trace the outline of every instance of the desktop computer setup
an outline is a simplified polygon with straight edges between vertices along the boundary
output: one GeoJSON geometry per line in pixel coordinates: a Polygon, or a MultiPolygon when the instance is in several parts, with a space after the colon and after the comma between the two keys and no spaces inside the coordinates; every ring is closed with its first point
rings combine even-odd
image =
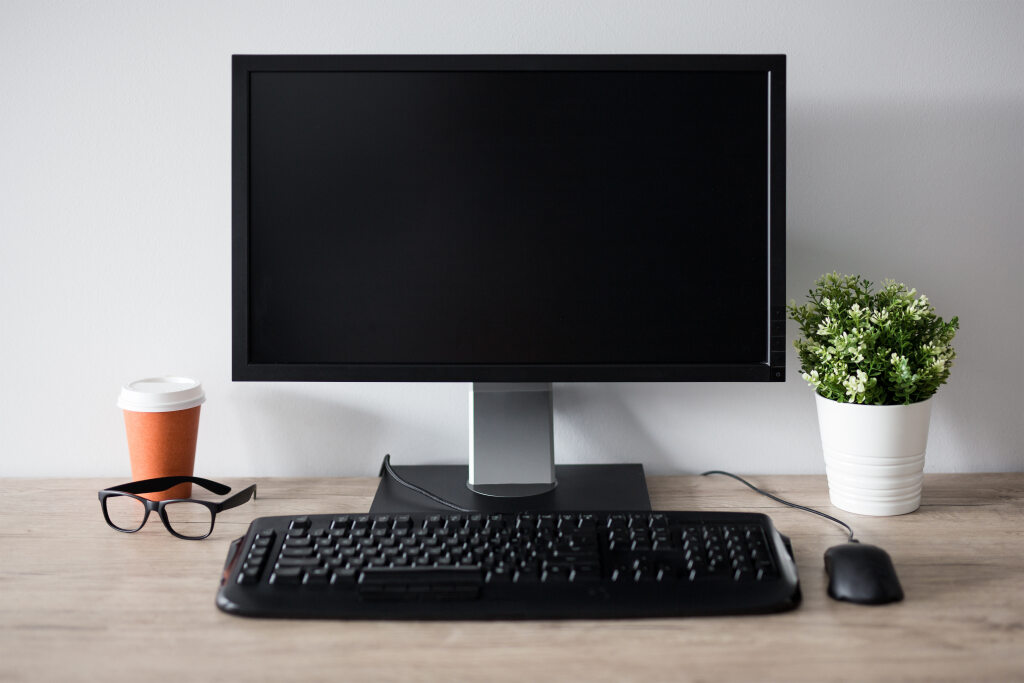
{"type": "Polygon", "coordinates": [[[232,546],[217,602],[228,613],[255,616],[416,619],[622,617],[770,612],[794,608],[801,596],[790,545],[764,514],[652,511],[641,464],[555,464],[553,394],[561,382],[782,382],[785,375],[785,56],[773,55],[264,55],[233,58],[233,379],[242,381],[471,382],[468,465],[423,466],[383,463],[379,488],[369,513],[260,518],[232,546]]]}

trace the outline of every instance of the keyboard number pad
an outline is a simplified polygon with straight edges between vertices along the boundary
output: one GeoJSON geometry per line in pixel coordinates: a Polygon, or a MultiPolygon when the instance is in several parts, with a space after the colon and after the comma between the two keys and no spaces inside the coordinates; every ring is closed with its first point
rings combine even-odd
{"type": "Polygon", "coordinates": [[[762,528],[756,525],[724,525],[719,528],[727,556],[725,570],[735,581],[754,580],[762,580],[775,577],[776,573],[762,528]]]}
{"type": "Polygon", "coordinates": [[[711,577],[731,578],[736,581],[763,580],[776,577],[777,573],[762,528],[756,525],[708,525],[689,525],[681,530],[681,538],[688,577],[691,581],[711,577]]]}

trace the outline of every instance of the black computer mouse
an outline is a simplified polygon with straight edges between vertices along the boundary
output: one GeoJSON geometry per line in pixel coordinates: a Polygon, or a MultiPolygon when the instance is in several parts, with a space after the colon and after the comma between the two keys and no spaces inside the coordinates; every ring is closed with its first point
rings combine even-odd
{"type": "Polygon", "coordinates": [[[852,542],[830,548],[824,553],[825,569],[829,577],[828,593],[833,599],[847,601],[860,604],[883,604],[903,600],[904,594],[889,554],[879,547],[862,543],[852,542]]]}

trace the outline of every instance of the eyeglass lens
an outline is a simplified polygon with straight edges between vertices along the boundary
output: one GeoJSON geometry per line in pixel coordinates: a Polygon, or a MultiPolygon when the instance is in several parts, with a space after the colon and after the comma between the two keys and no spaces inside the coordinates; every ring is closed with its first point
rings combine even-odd
{"type": "Polygon", "coordinates": [[[211,532],[213,523],[213,511],[208,507],[198,503],[186,501],[166,503],[164,510],[168,524],[176,533],[189,538],[199,538],[207,535],[211,532]]]}
{"type": "Polygon", "coordinates": [[[114,526],[123,531],[135,531],[141,527],[145,519],[146,514],[145,505],[140,501],[131,496],[108,496],[105,500],[106,510],[110,521],[114,526]]]}

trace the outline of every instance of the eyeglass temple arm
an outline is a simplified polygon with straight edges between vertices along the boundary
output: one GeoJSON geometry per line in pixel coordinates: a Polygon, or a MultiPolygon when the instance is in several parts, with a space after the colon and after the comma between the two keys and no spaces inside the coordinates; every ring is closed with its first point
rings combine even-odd
{"type": "Polygon", "coordinates": [[[232,490],[229,486],[203,478],[188,476],[170,476],[138,481],[111,487],[104,490],[131,493],[147,493],[161,491],[183,483],[194,483],[218,495],[223,495],[232,490]]]}
{"type": "Polygon", "coordinates": [[[218,511],[222,511],[236,507],[248,502],[249,498],[256,498],[256,483],[235,494],[218,505],[218,511]]]}

